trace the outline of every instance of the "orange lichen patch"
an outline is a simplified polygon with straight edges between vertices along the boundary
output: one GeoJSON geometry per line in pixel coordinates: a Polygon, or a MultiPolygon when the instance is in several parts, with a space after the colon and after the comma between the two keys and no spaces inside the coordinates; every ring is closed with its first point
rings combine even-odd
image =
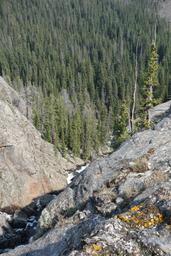
{"type": "Polygon", "coordinates": [[[131,225],[136,227],[145,228],[151,228],[162,223],[164,221],[164,217],[163,216],[159,211],[157,207],[153,205],[140,204],[133,207],[127,212],[119,215],[117,216],[120,220],[130,224],[131,225]]]}
{"type": "Polygon", "coordinates": [[[132,207],[130,210],[134,212],[140,210],[140,206],[136,205],[137,206],[132,207]]]}

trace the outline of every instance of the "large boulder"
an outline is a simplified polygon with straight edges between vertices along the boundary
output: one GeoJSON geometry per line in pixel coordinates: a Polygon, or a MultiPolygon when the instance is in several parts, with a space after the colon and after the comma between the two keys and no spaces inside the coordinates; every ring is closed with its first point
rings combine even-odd
{"type": "Polygon", "coordinates": [[[171,100],[168,101],[161,104],[157,105],[149,110],[149,114],[150,118],[153,122],[158,122],[165,117],[171,112],[171,100]]]}
{"type": "Polygon", "coordinates": [[[25,106],[24,102],[12,88],[0,77],[0,208],[2,209],[11,206],[22,207],[30,203],[35,198],[41,195],[52,191],[61,190],[67,185],[67,179],[66,170],[69,170],[75,167],[78,162],[73,159],[69,160],[64,159],[59,152],[55,152],[53,146],[42,139],[40,134],[21,112],[25,106]]]}

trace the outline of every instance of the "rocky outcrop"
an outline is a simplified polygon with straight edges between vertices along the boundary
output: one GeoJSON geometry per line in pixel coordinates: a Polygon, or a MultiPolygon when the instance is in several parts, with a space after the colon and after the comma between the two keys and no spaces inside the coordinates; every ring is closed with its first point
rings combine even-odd
{"type": "Polygon", "coordinates": [[[64,188],[67,183],[66,170],[74,168],[79,161],[73,159],[67,160],[63,158],[59,152],[54,152],[53,146],[41,139],[41,135],[22,113],[25,103],[12,88],[7,85],[7,83],[0,77],[0,208],[2,209],[9,206],[22,207],[30,203],[35,198],[43,194],[56,190],[60,190],[64,188]]]}
{"type": "Polygon", "coordinates": [[[150,109],[149,112],[150,119],[154,122],[158,122],[165,117],[171,112],[171,100],[170,100],[166,102],[158,105],[150,109]]]}
{"type": "Polygon", "coordinates": [[[10,87],[4,79],[0,76],[0,100],[4,101],[2,102],[6,102],[11,105],[12,105],[18,109],[22,114],[26,116],[27,108],[26,102],[24,101],[22,97],[20,97],[16,91],[11,87],[10,87]]]}
{"type": "Polygon", "coordinates": [[[30,244],[16,248],[15,250],[4,254],[10,256],[32,256],[49,255],[53,256],[67,255],[74,256],[81,255],[85,256],[100,255],[134,255],[138,256],[151,255],[171,255],[170,229],[171,221],[171,116],[168,112],[168,116],[163,119],[155,126],[153,130],[148,130],[135,134],[130,140],[126,142],[115,152],[109,156],[98,159],[91,164],[81,174],[76,176],[68,187],[53,199],[42,212],[38,222],[37,230],[30,244]]]}

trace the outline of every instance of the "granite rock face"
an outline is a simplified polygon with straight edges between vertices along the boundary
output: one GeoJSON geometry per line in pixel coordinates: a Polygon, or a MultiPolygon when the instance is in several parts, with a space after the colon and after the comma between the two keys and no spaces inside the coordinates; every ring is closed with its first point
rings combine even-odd
{"type": "Polygon", "coordinates": [[[66,170],[69,170],[75,167],[76,163],[73,158],[69,161],[63,158],[59,152],[55,153],[52,145],[42,140],[40,133],[35,128],[26,118],[23,114],[25,103],[11,87],[0,77],[0,208],[2,209],[11,206],[22,207],[30,203],[35,198],[43,194],[56,190],[62,190],[67,184],[66,170]]]}
{"type": "Polygon", "coordinates": [[[167,116],[158,123],[153,130],[147,130],[136,134],[111,155],[96,160],[79,175],[75,177],[71,184],[48,204],[42,212],[38,222],[36,234],[28,245],[24,245],[17,248],[4,254],[10,256],[32,256],[49,255],[53,256],[68,255],[72,256],[113,255],[133,255],[137,256],[154,255],[171,255],[171,117],[169,112],[167,116]]]}
{"type": "Polygon", "coordinates": [[[0,76],[0,100],[7,102],[8,104],[12,105],[18,109],[22,114],[26,115],[26,104],[25,102],[12,87],[10,87],[4,79],[0,76]]]}

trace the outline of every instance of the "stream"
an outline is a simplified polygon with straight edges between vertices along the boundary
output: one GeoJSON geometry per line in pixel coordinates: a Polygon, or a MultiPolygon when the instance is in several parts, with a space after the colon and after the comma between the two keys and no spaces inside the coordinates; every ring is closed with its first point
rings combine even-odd
{"type": "Polygon", "coordinates": [[[69,173],[67,179],[67,183],[70,184],[75,176],[76,176],[85,170],[89,165],[89,163],[88,163],[84,165],[74,171],[69,173]]]}

